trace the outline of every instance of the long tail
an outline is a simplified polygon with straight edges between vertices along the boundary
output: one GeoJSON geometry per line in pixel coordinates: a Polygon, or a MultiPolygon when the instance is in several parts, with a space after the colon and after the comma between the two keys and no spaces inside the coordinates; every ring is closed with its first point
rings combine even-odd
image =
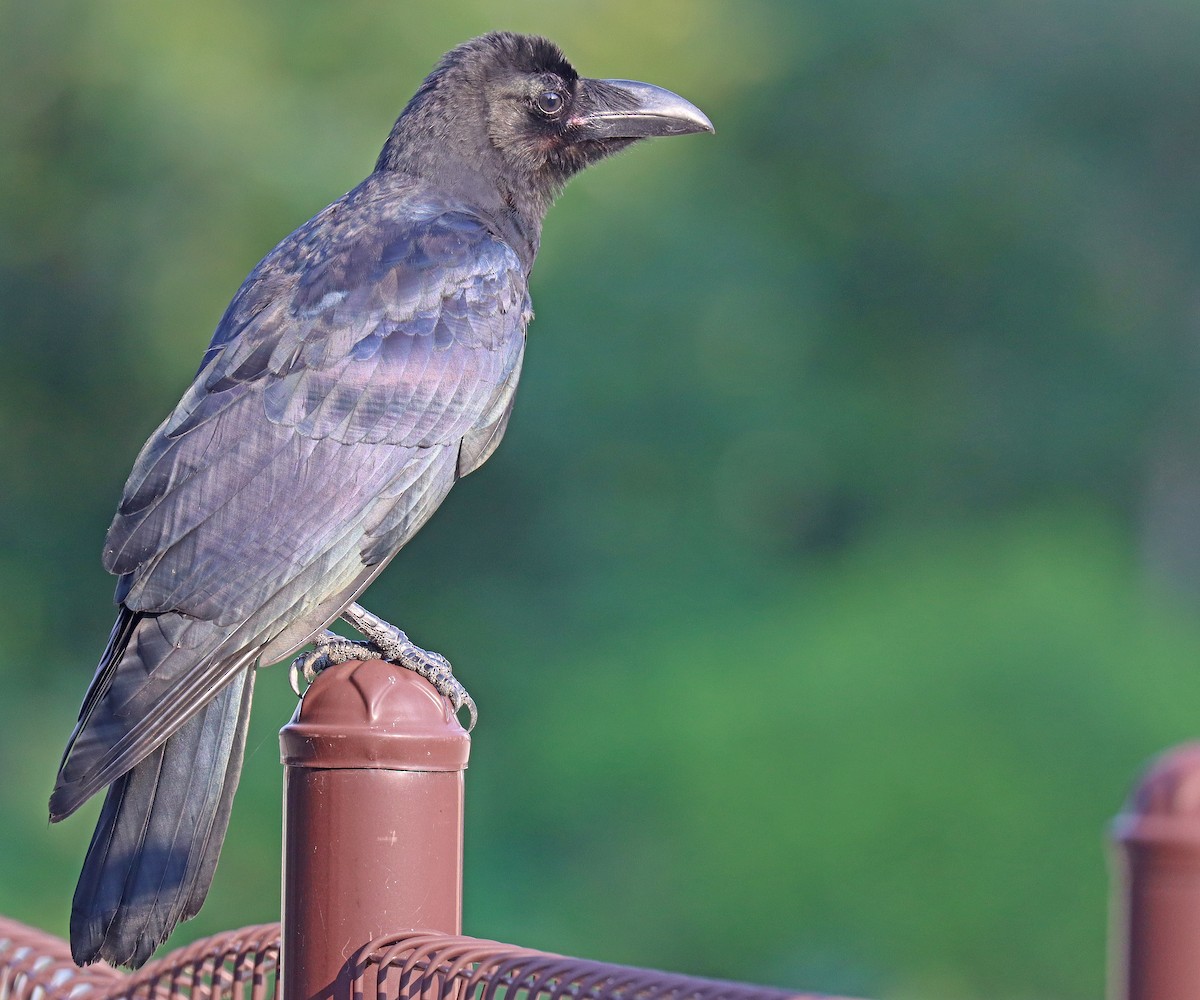
{"type": "Polygon", "coordinates": [[[137,967],[143,964],[179,922],[196,914],[209,890],[229,819],[234,793],[241,770],[252,694],[254,670],[241,673],[170,738],[110,786],[75,892],[71,920],[71,944],[74,961],[81,965],[103,958],[111,963],[137,967]]]}

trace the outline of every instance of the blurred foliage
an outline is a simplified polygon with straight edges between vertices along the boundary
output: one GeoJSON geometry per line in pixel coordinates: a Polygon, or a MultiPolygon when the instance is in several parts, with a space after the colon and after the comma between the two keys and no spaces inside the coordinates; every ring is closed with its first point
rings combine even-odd
{"type": "MultiPolygon", "coordinates": [[[[110,587],[96,556],[135,450],[185,386],[215,322],[245,273],[272,244],[363,176],[403,102],[445,48],[495,26],[551,35],[587,74],[643,78],[678,90],[710,113],[719,135],[648,144],[576,181],[550,216],[532,286],[538,311],[514,424],[495,459],[465,484],[370,593],[368,605],[449,656],[483,708],[469,777],[467,931],[587,956],[900,1000],[1096,997],[1103,987],[1106,877],[1103,830],[1147,755],[1196,732],[1200,651],[1200,355],[1196,339],[1200,244],[1200,9],[1174,1],[1046,0],[1039,2],[629,0],[439,4],[0,0],[0,330],[6,363],[0,402],[1,760],[0,911],[62,933],[93,812],[48,830],[44,809],[57,758],[110,623],[110,587]]],[[[173,941],[277,916],[279,772],[274,734],[293,707],[282,670],[261,678],[245,781],[208,905],[173,941]]]]}

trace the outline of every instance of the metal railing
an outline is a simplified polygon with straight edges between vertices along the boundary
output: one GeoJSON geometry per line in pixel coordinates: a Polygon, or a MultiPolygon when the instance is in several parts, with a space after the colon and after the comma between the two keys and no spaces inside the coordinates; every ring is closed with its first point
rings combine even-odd
{"type": "MultiPolygon", "coordinates": [[[[820,1000],[817,996],[566,957],[475,938],[411,931],[379,939],[360,949],[346,965],[347,998],[446,1000],[554,1000],[567,996],[574,1000],[820,1000]]],[[[204,938],[128,974],[102,964],[80,969],[72,963],[65,942],[43,932],[0,917],[0,996],[8,1000],[164,1000],[187,997],[196,1000],[271,1000],[278,995],[279,924],[264,925],[204,938]]]]}
{"type": "Polygon", "coordinates": [[[190,998],[194,1000],[273,1000],[277,995],[280,924],[270,924],[243,928],[200,940],[150,962],[136,972],[127,973],[101,962],[80,968],[73,963],[67,942],[44,932],[0,916],[0,997],[4,1000],[165,1000],[169,998],[190,998]]]}
{"type": "MultiPolygon", "coordinates": [[[[249,927],[205,938],[128,973],[100,964],[78,969],[61,939],[0,917],[0,1000],[411,1000],[781,1000],[817,1000],[818,996],[584,960],[461,936],[463,777],[471,741],[433,688],[413,674],[376,660],[333,667],[317,678],[280,736],[285,775],[283,923],[249,927]]],[[[1200,997],[1200,743],[1168,752],[1149,769],[1114,825],[1114,880],[1110,986],[1112,1000],[1195,1000],[1200,997]]]]}

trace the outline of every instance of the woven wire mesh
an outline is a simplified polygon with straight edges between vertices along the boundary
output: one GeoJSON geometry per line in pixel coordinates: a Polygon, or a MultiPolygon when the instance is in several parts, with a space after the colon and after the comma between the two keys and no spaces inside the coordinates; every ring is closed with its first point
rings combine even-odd
{"type": "Polygon", "coordinates": [[[818,1000],[819,996],[566,957],[475,938],[412,932],[375,940],[358,954],[350,987],[350,997],[380,1000],[558,1000],[565,997],[574,1000],[818,1000]]]}
{"type": "Polygon", "coordinates": [[[0,916],[0,1000],[165,1000],[184,997],[190,1000],[275,1000],[278,987],[279,924],[249,927],[199,940],[150,963],[133,973],[126,973],[102,963],[80,968],[73,963],[67,943],[51,935],[0,916]]]}
{"type": "MultiPolygon", "coordinates": [[[[332,1000],[603,1000],[817,1000],[821,996],[693,977],[566,957],[475,938],[412,932],[381,938],[360,949],[331,993],[332,1000]]],[[[74,965],[65,941],[0,916],[0,1000],[277,1000],[279,986],[278,967],[280,931],[278,924],[255,926],[204,938],[153,961],[132,974],[101,964],[80,968],[74,965]]]]}

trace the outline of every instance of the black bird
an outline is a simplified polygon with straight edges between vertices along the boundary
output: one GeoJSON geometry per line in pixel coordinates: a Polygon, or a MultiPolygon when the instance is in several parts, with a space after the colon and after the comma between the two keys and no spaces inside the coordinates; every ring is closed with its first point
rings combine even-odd
{"type": "Polygon", "coordinates": [[[141,965],[178,922],[197,913],[210,886],[241,767],[255,667],[284,660],[312,641],[321,662],[379,653],[430,677],[455,705],[475,709],[442,657],[414,646],[403,633],[352,603],[441,503],[454,483],[490,457],[508,424],[531,312],[527,286],[546,210],[568,179],[586,166],[643,138],[713,130],[702,112],[671,92],[636,81],[581,79],[554,43],[538,37],[493,32],[445,54],[396,121],[371,176],[282,241],[250,274],[225,312],[190,388],[140,452],[107,536],[103,564],[117,577],[117,619],[68,743],[50,802],[51,820],[62,820],[107,784],[109,789],[73,901],[70,936],[74,961],[141,965]],[[374,643],[367,652],[323,630],[340,615],[374,643]]]}

